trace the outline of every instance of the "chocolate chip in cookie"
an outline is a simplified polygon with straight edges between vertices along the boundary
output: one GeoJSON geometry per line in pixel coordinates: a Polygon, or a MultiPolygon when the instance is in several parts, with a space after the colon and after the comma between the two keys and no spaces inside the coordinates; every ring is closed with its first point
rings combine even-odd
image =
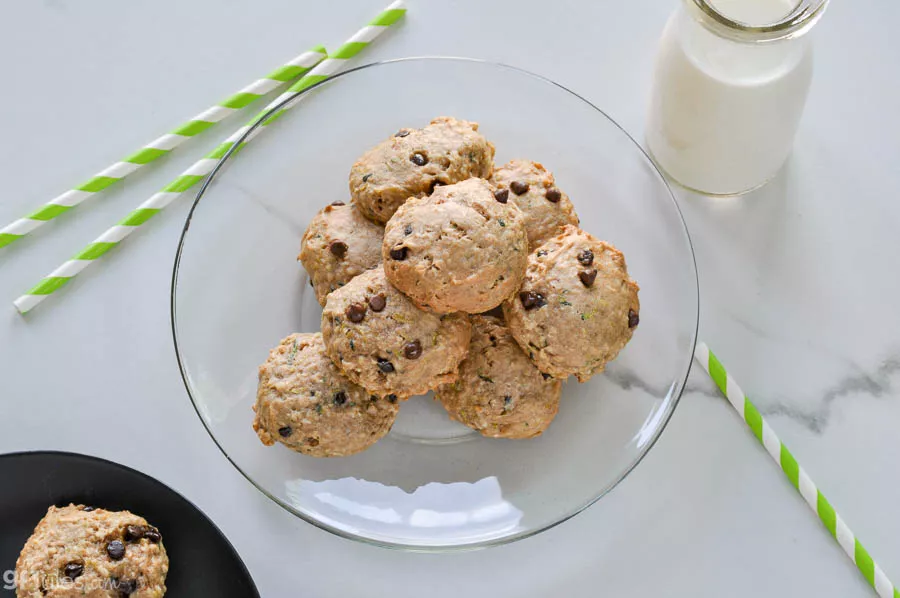
{"type": "Polygon", "coordinates": [[[286,438],[290,436],[293,432],[292,428],[289,426],[285,426],[278,429],[278,432],[281,437],[286,438]]]}
{"type": "Polygon", "coordinates": [[[407,359],[414,360],[418,358],[422,355],[422,348],[421,344],[419,340],[415,340],[405,344],[404,349],[404,355],[407,359]]]}
{"type": "Polygon", "coordinates": [[[395,371],[395,369],[392,363],[386,359],[382,358],[377,358],[377,364],[380,371],[384,373],[391,373],[395,371]]]}
{"type": "Polygon", "coordinates": [[[530,310],[542,307],[546,305],[546,301],[542,294],[531,291],[520,292],[519,296],[521,303],[526,310],[530,310]]]}
{"type": "Polygon", "coordinates": [[[73,580],[82,575],[84,571],[84,565],[80,563],[72,562],[67,564],[64,568],[63,573],[66,578],[73,580]]]}
{"type": "Polygon", "coordinates": [[[545,192],[545,198],[552,203],[558,203],[561,199],[562,196],[560,190],[554,187],[549,187],[545,192]]]}
{"type": "Polygon", "coordinates": [[[338,406],[344,405],[347,401],[347,394],[343,391],[339,391],[334,395],[333,400],[334,404],[338,406]]]}
{"type": "Polygon", "coordinates": [[[386,306],[386,299],[384,294],[380,293],[369,298],[368,301],[369,306],[373,312],[380,312],[384,310],[386,306]]]}
{"type": "Polygon", "coordinates": [[[366,306],[360,303],[352,303],[346,308],[345,313],[346,317],[353,323],[359,323],[365,318],[366,312],[366,306]]]}
{"type": "Polygon", "coordinates": [[[342,241],[336,240],[329,243],[329,251],[334,255],[339,258],[343,258],[346,254],[348,249],[348,245],[342,241]]]}
{"type": "Polygon", "coordinates": [[[344,206],[345,204],[345,202],[338,200],[333,202],[329,205],[337,207],[344,206]]]}
{"type": "Polygon", "coordinates": [[[586,287],[591,287],[593,284],[597,276],[597,270],[592,268],[579,272],[578,276],[582,283],[586,287]]]}
{"type": "Polygon", "coordinates": [[[138,585],[137,581],[133,580],[115,580],[115,586],[121,596],[129,596],[136,592],[138,585]]]}
{"type": "Polygon", "coordinates": [[[588,267],[592,265],[594,260],[594,256],[593,252],[589,249],[584,249],[578,254],[577,259],[581,265],[588,267]]]}
{"type": "Polygon", "coordinates": [[[414,152],[410,157],[411,162],[418,166],[425,166],[428,162],[428,160],[424,153],[418,152],[414,152]]]}
{"type": "Polygon", "coordinates": [[[144,529],[144,538],[153,543],[157,543],[161,542],[162,538],[160,532],[155,528],[150,527],[144,529]]]}
{"type": "Polygon", "coordinates": [[[628,315],[628,322],[629,328],[635,328],[639,323],[639,315],[634,310],[630,309],[628,315]]]}
{"type": "Polygon", "coordinates": [[[133,525],[127,525],[123,535],[126,542],[136,542],[144,537],[145,530],[143,526],[133,525]]]}
{"type": "Polygon", "coordinates": [[[107,544],[106,551],[109,557],[113,560],[117,561],[123,559],[125,555],[125,546],[123,542],[119,540],[113,540],[107,544]]]}
{"type": "Polygon", "coordinates": [[[401,129],[394,135],[395,137],[402,138],[408,136],[410,133],[410,131],[406,129],[401,129]]]}
{"type": "Polygon", "coordinates": [[[512,181],[509,185],[510,189],[514,193],[519,196],[527,193],[530,187],[528,183],[526,183],[519,181],[512,181]]]}
{"type": "Polygon", "coordinates": [[[502,204],[506,204],[508,200],[509,194],[509,189],[498,189],[494,194],[495,199],[502,204]]]}
{"type": "Polygon", "coordinates": [[[390,257],[395,260],[401,261],[406,259],[408,252],[408,248],[404,246],[399,247],[390,249],[390,257]]]}

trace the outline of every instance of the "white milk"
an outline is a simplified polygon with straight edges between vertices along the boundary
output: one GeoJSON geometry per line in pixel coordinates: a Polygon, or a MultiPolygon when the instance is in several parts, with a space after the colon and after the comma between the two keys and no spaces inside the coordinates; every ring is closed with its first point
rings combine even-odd
{"type": "MultiPolygon", "coordinates": [[[[811,47],[805,37],[763,43],[741,42],[718,35],[703,26],[689,10],[682,6],[668,21],[660,43],[647,129],[647,144],[656,162],[674,179],[686,187],[712,194],[738,194],[762,185],[776,173],[789,155],[810,84],[812,69],[811,47]]],[[[791,12],[795,3],[788,0],[708,0],[723,15],[753,26],[776,22],[791,12]]]]}

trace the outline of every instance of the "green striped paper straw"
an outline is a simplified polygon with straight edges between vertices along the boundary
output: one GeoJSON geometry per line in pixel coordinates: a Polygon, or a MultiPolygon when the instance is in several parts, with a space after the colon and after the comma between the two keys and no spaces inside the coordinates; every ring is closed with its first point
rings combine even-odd
{"type": "Polygon", "coordinates": [[[262,117],[266,119],[249,134],[235,151],[247,143],[293,104],[290,100],[298,97],[302,91],[330,77],[360,52],[389,27],[402,18],[406,11],[403,0],[398,0],[391,4],[366,26],[357,32],[334,53],[320,63],[271,103],[249,123],[239,129],[215,149],[185,171],[177,178],[130,213],[116,225],[112,227],[41,281],[25,294],[14,301],[15,308],[23,315],[63,286],[86,267],[100,258],[172,202],[175,198],[201,181],[211,172],[218,162],[262,117]],[[265,116],[284,102],[281,111],[265,116]]]}
{"type": "Polygon", "coordinates": [[[881,598],[900,598],[900,593],[831,505],[773,430],[705,343],[699,341],[693,356],[707,372],[732,406],[741,416],[759,441],[780,467],[811,509],[818,515],[822,523],[881,598]]]}
{"type": "Polygon", "coordinates": [[[189,139],[205,131],[235,112],[244,108],[281,85],[306,73],[327,56],[324,46],[316,46],[290,60],[265,76],[250,84],[221,102],[200,113],[171,131],[147,144],[131,155],[105,169],[86,182],[58,196],[23,218],[17,220],[0,230],[0,248],[10,244],[65,213],[89,198],[128,176],[142,167],[161,158],[189,139]]]}

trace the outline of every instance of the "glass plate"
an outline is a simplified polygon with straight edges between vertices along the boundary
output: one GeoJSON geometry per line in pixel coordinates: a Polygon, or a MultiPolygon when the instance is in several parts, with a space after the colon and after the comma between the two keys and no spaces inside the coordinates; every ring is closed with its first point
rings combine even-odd
{"type": "Polygon", "coordinates": [[[687,230],[668,185],[636,142],[597,107],[552,81],[509,66],[460,58],[409,58],[364,66],[341,74],[301,95],[294,106],[238,153],[224,158],[196,198],[180,241],[173,276],[171,306],[175,347],[186,388],[206,428],[226,456],[257,488],[290,512],[337,535],[386,546],[416,550],[447,550],[500,544],[538,533],[582,511],[616,486],[649,451],[671,416],[689,373],[698,320],[698,294],[695,264],[687,230]],[[366,452],[347,458],[319,459],[295,453],[282,446],[263,447],[251,427],[258,368],[279,340],[291,333],[319,331],[321,311],[297,257],[301,235],[317,211],[334,200],[348,201],[348,172],[358,156],[402,127],[421,127],[440,114],[480,122],[480,131],[497,146],[496,164],[523,157],[544,163],[572,200],[585,230],[616,245],[625,254],[631,276],[640,283],[641,323],[629,345],[604,373],[581,385],[571,378],[564,386],[559,416],[543,436],[530,440],[489,440],[449,420],[442,407],[427,396],[407,400],[391,433],[366,452]]]}

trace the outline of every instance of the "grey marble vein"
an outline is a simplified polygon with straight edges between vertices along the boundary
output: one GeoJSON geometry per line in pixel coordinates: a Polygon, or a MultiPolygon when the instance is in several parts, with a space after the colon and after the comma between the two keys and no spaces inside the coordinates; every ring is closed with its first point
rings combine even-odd
{"type": "MultiPolygon", "coordinates": [[[[660,397],[666,394],[668,386],[664,388],[652,385],[640,377],[632,370],[621,368],[608,370],[605,375],[616,386],[626,391],[636,388],[656,397],[660,397]]],[[[708,378],[703,377],[698,381],[689,380],[685,386],[684,393],[693,393],[712,398],[720,397],[718,390],[708,378]]]]}
{"type": "Polygon", "coordinates": [[[835,402],[850,396],[861,395],[878,398],[891,394],[894,384],[892,377],[900,371],[900,352],[896,352],[883,359],[871,374],[864,371],[844,377],[823,393],[816,407],[809,409],[805,409],[788,404],[786,398],[774,398],[772,404],[765,407],[760,407],[760,412],[765,416],[784,416],[802,425],[813,433],[819,435],[828,427],[835,402]]]}
{"type": "MultiPolygon", "coordinates": [[[[894,375],[900,373],[900,349],[882,360],[872,372],[863,371],[843,377],[823,393],[814,407],[805,408],[792,404],[796,402],[782,396],[763,397],[762,401],[754,399],[762,415],[769,417],[783,416],[799,424],[814,434],[821,435],[829,425],[835,403],[850,396],[862,395],[874,398],[891,397],[894,387],[894,375]]],[[[653,396],[659,397],[665,395],[666,389],[651,385],[630,369],[615,369],[606,372],[607,378],[623,390],[639,389],[653,396]]],[[[709,398],[717,399],[724,398],[709,378],[698,369],[692,370],[702,375],[692,376],[684,390],[684,394],[696,394],[709,398]]]]}

